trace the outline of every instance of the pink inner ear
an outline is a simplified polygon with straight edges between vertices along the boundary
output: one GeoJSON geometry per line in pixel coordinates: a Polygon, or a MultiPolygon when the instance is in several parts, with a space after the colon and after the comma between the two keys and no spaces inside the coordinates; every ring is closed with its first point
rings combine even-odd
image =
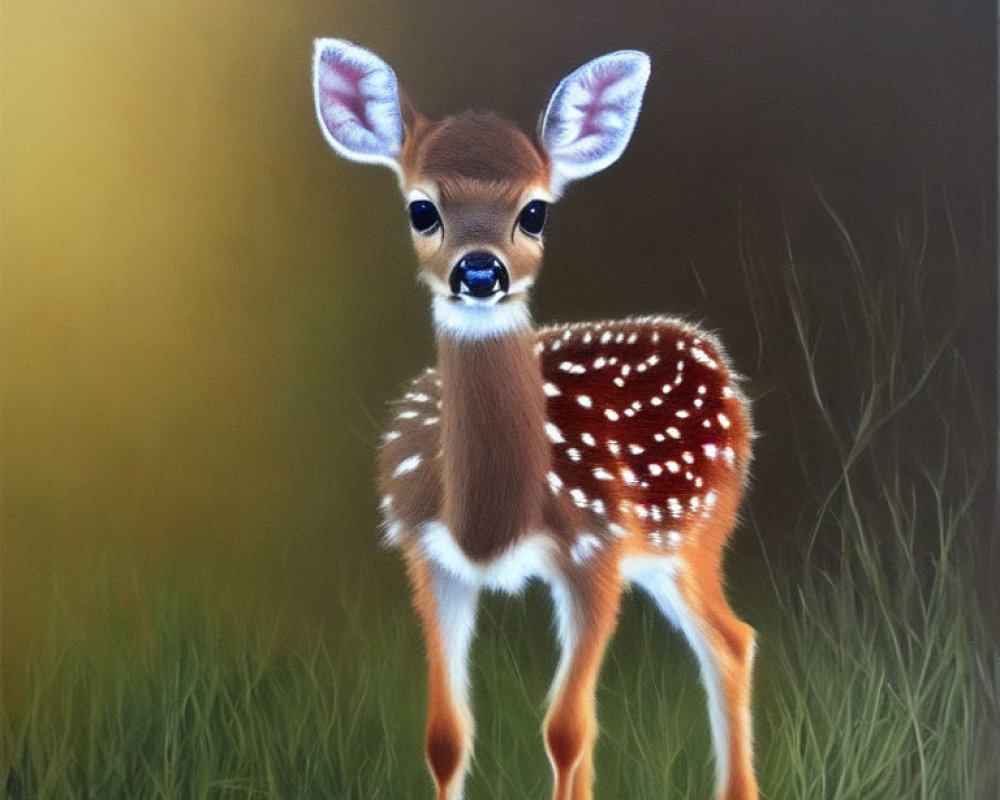
{"type": "Polygon", "coordinates": [[[322,98],[323,117],[332,134],[336,136],[341,127],[352,122],[369,131],[373,131],[373,124],[367,112],[367,98],[362,94],[360,83],[372,71],[337,59],[333,53],[325,52],[322,56],[322,67],[320,85],[320,91],[322,98]],[[332,115],[327,112],[332,108],[340,108],[353,116],[353,120],[343,115],[332,115]]]}
{"type": "Polygon", "coordinates": [[[573,105],[583,116],[576,140],[583,139],[591,135],[603,134],[607,130],[606,126],[601,124],[601,113],[609,110],[620,111],[620,105],[606,100],[608,89],[627,76],[625,71],[612,68],[606,68],[595,73],[592,79],[586,83],[584,87],[589,94],[589,101],[573,105]]]}

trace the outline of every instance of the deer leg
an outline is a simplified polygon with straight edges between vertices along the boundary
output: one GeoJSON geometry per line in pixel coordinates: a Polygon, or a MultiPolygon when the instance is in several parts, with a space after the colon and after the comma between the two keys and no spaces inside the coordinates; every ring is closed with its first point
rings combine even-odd
{"type": "Polygon", "coordinates": [[[603,655],[615,628],[620,604],[622,582],[615,569],[605,569],[602,575],[572,576],[568,579],[553,580],[550,584],[562,654],[550,695],[550,705],[544,724],[545,743],[554,774],[554,800],[591,800],[593,775],[592,756],[598,730],[595,703],[596,682],[603,655]]]}
{"type": "Polygon", "coordinates": [[[699,571],[687,564],[648,570],[636,579],[655,601],[663,614],[681,630],[696,656],[707,695],[709,718],[716,763],[717,787],[715,796],[721,800],[757,800],[758,792],[752,761],[752,724],[750,706],[755,633],[752,628],[738,619],[726,600],[718,571],[712,568],[699,571]]]}
{"type": "Polygon", "coordinates": [[[428,715],[426,733],[426,754],[429,767],[437,788],[437,800],[462,800],[465,777],[472,754],[473,722],[468,700],[468,653],[475,627],[478,587],[462,581],[444,569],[416,557],[410,560],[410,573],[414,591],[414,600],[423,628],[428,665],[428,715]]]}

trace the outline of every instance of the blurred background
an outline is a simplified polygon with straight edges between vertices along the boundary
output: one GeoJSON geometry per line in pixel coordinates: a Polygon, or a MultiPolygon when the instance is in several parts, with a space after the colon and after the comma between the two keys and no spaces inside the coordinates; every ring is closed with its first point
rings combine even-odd
{"type": "MultiPolygon", "coordinates": [[[[940,393],[908,428],[919,440],[923,422],[956,415],[955,429],[984,463],[983,520],[990,519],[996,436],[996,10],[985,0],[810,0],[461,3],[456,0],[339,2],[4,0],[0,19],[2,219],[0,654],[8,696],[55,599],[85,611],[98,581],[128,608],[162,585],[194,580],[255,613],[280,615],[288,631],[324,629],[336,638],[339,619],[391,608],[409,614],[402,565],[378,545],[374,459],[387,401],[435,356],[426,293],[416,282],[404,210],[391,171],[346,163],[329,151],[314,120],[309,71],[314,36],[351,38],[388,60],[420,110],[434,118],[463,108],[494,109],[531,129],[556,81],[588,58],[626,46],[650,52],[654,70],[633,143],[617,166],[570,189],[551,217],[545,267],[533,301],[539,322],[663,312],[688,316],[719,332],[747,380],[761,434],[748,516],[761,536],[742,535],[729,560],[734,592],[751,598],[765,550],[775,568],[795,570],[812,483],[836,469],[809,389],[786,292],[798,284],[831,377],[852,372],[850,343],[821,337],[827,313],[836,318],[857,282],[843,257],[846,237],[887,297],[921,288],[903,347],[933,345],[946,330],[962,356],[961,409],[940,393]]],[[[830,408],[857,409],[861,390],[846,380],[830,408]]],[[[984,570],[996,548],[994,531],[983,525],[984,570]]]]}

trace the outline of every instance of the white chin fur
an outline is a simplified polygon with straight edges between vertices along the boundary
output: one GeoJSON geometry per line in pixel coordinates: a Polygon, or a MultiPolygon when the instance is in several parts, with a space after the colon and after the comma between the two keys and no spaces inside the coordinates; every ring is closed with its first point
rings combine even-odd
{"type": "Polygon", "coordinates": [[[433,296],[433,318],[439,333],[447,333],[457,338],[472,339],[482,339],[502,336],[531,327],[531,318],[525,303],[519,298],[508,297],[505,301],[492,304],[465,302],[456,302],[448,297],[437,295],[433,296]]]}

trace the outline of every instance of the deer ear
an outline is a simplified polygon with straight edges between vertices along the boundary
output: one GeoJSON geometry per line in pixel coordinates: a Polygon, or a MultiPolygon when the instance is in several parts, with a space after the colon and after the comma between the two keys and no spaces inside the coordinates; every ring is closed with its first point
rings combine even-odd
{"type": "Polygon", "coordinates": [[[404,130],[399,90],[395,73],[386,63],[372,53],[345,40],[322,38],[315,41],[313,80],[315,107],[322,132],[329,143],[342,157],[359,162],[381,164],[399,170],[397,159],[402,146],[404,130]]]}
{"type": "Polygon", "coordinates": [[[589,176],[609,166],[619,158],[627,145],[633,132],[650,72],[650,59],[646,54],[636,51],[618,51],[587,62],[560,82],[553,93],[540,125],[540,140],[551,160],[553,169],[551,192],[558,196],[569,181],[589,176]]]}

